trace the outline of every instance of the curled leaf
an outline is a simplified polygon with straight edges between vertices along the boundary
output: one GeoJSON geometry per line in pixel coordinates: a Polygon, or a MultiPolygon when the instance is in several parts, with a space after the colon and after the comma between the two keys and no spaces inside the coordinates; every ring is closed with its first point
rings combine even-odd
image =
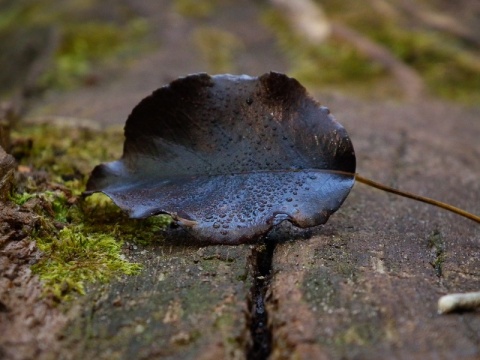
{"type": "Polygon", "coordinates": [[[170,214],[177,223],[201,241],[209,243],[235,244],[255,241],[277,224],[286,220],[302,228],[323,224],[340,207],[354,183],[355,155],[351,142],[344,128],[334,120],[327,108],[321,106],[311,98],[297,81],[282,74],[272,72],[259,77],[197,74],[181,78],[159,89],[139,103],[133,110],[126,123],[124,153],[120,160],[96,166],[87,185],[87,194],[102,191],[133,218],[142,218],[161,213],[170,214]]]}

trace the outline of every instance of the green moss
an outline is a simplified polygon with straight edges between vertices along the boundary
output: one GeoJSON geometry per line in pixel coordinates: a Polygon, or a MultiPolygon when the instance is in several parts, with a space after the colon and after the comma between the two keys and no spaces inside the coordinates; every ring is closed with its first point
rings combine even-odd
{"type": "Polygon", "coordinates": [[[111,64],[112,59],[126,57],[140,50],[137,44],[141,43],[141,39],[146,35],[148,28],[146,21],[141,19],[134,19],[121,26],[115,24],[96,21],[74,24],[64,27],[61,44],[56,54],[53,68],[46,73],[42,80],[42,85],[48,87],[66,88],[74,86],[83,81],[89,76],[94,66],[105,64],[108,60],[111,64]]]}
{"type": "Polygon", "coordinates": [[[22,193],[12,193],[9,198],[10,200],[11,201],[20,206],[24,205],[27,201],[36,196],[36,194],[32,194],[24,192],[22,193]]]}
{"type": "MultiPolygon", "coordinates": [[[[14,139],[14,146],[11,152],[20,164],[28,169],[48,172],[48,176],[54,181],[65,185],[78,191],[83,188],[89,173],[96,164],[121,156],[123,140],[123,134],[121,130],[114,128],[102,131],[98,131],[94,129],[85,127],[72,127],[68,125],[57,125],[50,123],[32,125],[22,125],[21,131],[15,130],[11,133],[14,139]]],[[[29,187],[30,191],[36,190],[29,187]]]]}
{"type": "Polygon", "coordinates": [[[44,253],[42,260],[31,268],[38,275],[50,292],[58,299],[68,297],[72,291],[84,294],[84,282],[105,281],[116,275],[123,274],[129,275],[138,273],[141,268],[139,264],[127,262],[121,252],[122,242],[117,240],[114,236],[103,233],[86,233],[81,225],[66,227],[50,237],[41,236],[37,238],[37,245],[44,253]]]}
{"type": "Polygon", "coordinates": [[[42,259],[31,268],[45,283],[45,292],[58,300],[70,298],[73,293],[83,294],[86,282],[106,281],[112,277],[135,274],[140,270],[141,265],[128,261],[122,250],[127,242],[145,245],[164,240],[160,233],[170,222],[170,216],[157,216],[144,220],[131,220],[105,195],[96,194],[85,199],[81,197],[89,174],[93,167],[99,163],[116,158],[120,155],[123,134],[115,129],[103,131],[45,124],[43,125],[23,125],[21,133],[16,130],[13,134],[13,150],[22,171],[18,175],[17,189],[11,194],[11,200],[35,213],[40,225],[31,235],[31,239],[36,241],[38,247],[43,253],[42,259]]]}
{"type": "Polygon", "coordinates": [[[82,205],[81,213],[83,216],[83,222],[91,229],[100,229],[104,232],[113,234],[124,241],[133,243],[144,246],[162,242],[164,237],[160,234],[171,222],[171,217],[167,215],[162,215],[152,216],[146,219],[131,219],[123,212],[106,196],[102,194],[94,194],[86,199],[82,205]]]}
{"type": "Polygon", "coordinates": [[[431,250],[433,259],[430,263],[434,270],[437,277],[443,277],[443,264],[445,261],[446,256],[445,249],[445,243],[441,234],[437,229],[427,238],[427,248],[431,250]]]}
{"type": "Polygon", "coordinates": [[[49,191],[45,191],[39,195],[41,199],[43,199],[45,203],[50,206],[50,212],[54,219],[59,222],[66,223],[69,219],[70,208],[69,207],[68,200],[65,193],[61,191],[55,191],[57,192],[49,191]]]}

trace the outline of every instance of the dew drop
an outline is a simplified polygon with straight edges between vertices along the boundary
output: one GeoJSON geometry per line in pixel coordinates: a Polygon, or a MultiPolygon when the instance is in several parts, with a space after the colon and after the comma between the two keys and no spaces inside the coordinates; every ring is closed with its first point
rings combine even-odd
{"type": "Polygon", "coordinates": [[[213,226],[213,228],[217,229],[220,228],[221,225],[218,223],[214,223],[213,226]]]}
{"type": "Polygon", "coordinates": [[[253,99],[251,98],[247,98],[246,101],[247,104],[250,105],[253,103],[253,99]]]}
{"type": "Polygon", "coordinates": [[[287,203],[288,202],[292,202],[293,200],[293,199],[289,197],[290,198],[286,198],[287,203]]]}

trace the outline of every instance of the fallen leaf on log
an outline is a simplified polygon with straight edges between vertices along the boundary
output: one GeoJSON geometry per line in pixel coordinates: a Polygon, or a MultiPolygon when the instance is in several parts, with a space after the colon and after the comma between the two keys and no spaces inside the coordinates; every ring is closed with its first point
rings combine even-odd
{"type": "Polygon", "coordinates": [[[323,224],[341,205],[354,184],[355,156],[352,144],[346,131],[332,116],[327,108],[319,105],[296,80],[281,74],[272,72],[259,77],[197,74],[181,78],[158,90],[138,104],[133,110],[126,123],[124,153],[120,160],[97,166],[88,181],[86,195],[102,191],[133,218],[142,218],[161,213],[170,214],[174,220],[200,241],[211,243],[234,244],[254,242],[281,222],[288,221],[302,228],[323,224]]]}

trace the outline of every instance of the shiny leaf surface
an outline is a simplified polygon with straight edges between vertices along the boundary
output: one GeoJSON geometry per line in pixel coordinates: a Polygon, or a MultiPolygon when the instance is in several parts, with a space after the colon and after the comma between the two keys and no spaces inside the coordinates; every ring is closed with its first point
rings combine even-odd
{"type": "Polygon", "coordinates": [[[334,120],[327,108],[321,106],[311,98],[297,81],[282,74],[270,73],[259,77],[197,74],[181,78],[159,89],[139,103],[133,110],[126,123],[124,153],[120,160],[96,166],[87,185],[87,194],[102,191],[133,218],[142,218],[161,213],[167,213],[198,240],[208,243],[236,244],[257,241],[274,226],[286,220],[302,228],[324,224],[330,215],[340,207],[354,183],[355,157],[351,142],[344,128],[334,120]]]}

